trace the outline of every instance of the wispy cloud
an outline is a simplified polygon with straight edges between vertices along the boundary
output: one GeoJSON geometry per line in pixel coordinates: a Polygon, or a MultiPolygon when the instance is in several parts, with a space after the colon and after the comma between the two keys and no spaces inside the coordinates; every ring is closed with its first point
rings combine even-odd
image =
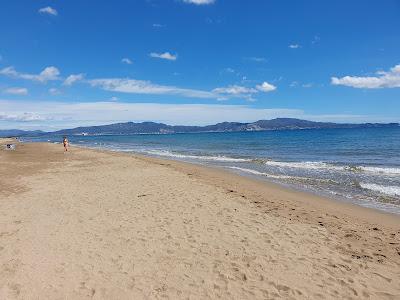
{"type": "Polygon", "coordinates": [[[275,86],[267,82],[263,82],[262,84],[256,86],[255,88],[236,85],[233,85],[225,87],[221,87],[213,89],[212,92],[217,95],[218,95],[217,100],[227,100],[230,98],[243,98],[250,101],[254,101],[253,96],[258,93],[261,92],[267,93],[272,91],[276,89],[275,86]]]}
{"type": "Polygon", "coordinates": [[[51,88],[48,90],[49,94],[54,95],[52,96],[59,95],[61,93],[57,88],[51,88]]]}
{"type": "Polygon", "coordinates": [[[151,25],[155,28],[163,28],[167,26],[159,23],[154,23],[151,25]]]}
{"type": "Polygon", "coordinates": [[[292,49],[297,49],[301,47],[299,44],[290,44],[288,47],[292,49]]]}
{"type": "Polygon", "coordinates": [[[10,87],[12,88],[8,88],[3,91],[4,93],[14,95],[26,95],[28,94],[28,90],[27,88],[19,87],[10,87]]]}
{"type": "Polygon", "coordinates": [[[70,75],[64,80],[63,85],[66,86],[70,86],[75,83],[84,79],[85,75],[86,74],[81,73],[79,74],[72,74],[70,75]]]}
{"type": "Polygon", "coordinates": [[[216,0],[181,0],[185,3],[193,4],[198,5],[203,5],[212,4],[216,2],[216,0]]]}
{"type": "Polygon", "coordinates": [[[258,92],[254,89],[236,85],[230,85],[232,86],[216,88],[212,91],[218,94],[223,94],[238,95],[242,94],[253,93],[258,92]]]}
{"type": "Polygon", "coordinates": [[[247,57],[246,59],[250,61],[261,63],[267,62],[267,59],[263,57],[247,57]]]}
{"type": "Polygon", "coordinates": [[[129,64],[129,65],[133,63],[131,59],[127,58],[123,58],[122,57],[121,62],[125,64],[129,64]]]}
{"type": "Polygon", "coordinates": [[[23,73],[17,72],[13,66],[10,66],[0,70],[0,74],[3,75],[14,78],[26,79],[27,80],[37,81],[45,83],[48,81],[55,80],[59,80],[59,74],[60,74],[59,70],[55,67],[54,66],[46,67],[43,71],[38,74],[33,74],[23,73]]]}
{"type": "Polygon", "coordinates": [[[48,119],[42,117],[39,115],[35,113],[28,112],[15,114],[1,113],[0,111],[0,121],[4,121],[21,122],[27,122],[40,121],[44,121],[48,119]]]}
{"type": "Polygon", "coordinates": [[[206,17],[205,19],[205,23],[209,25],[218,25],[224,23],[225,23],[225,19],[223,18],[219,18],[215,17],[211,18],[210,17],[206,17]]]}
{"type": "Polygon", "coordinates": [[[239,72],[236,70],[230,67],[227,67],[223,69],[220,72],[219,71],[220,75],[224,76],[229,75],[233,75],[240,76],[240,72],[239,72]]]}
{"type": "Polygon", "coordinates": [[[140,80],[125,78],[104,78],[98,79],[85,80],[93,87],[98,87],[104,90],[116,92],[136,94],[163,95],[177,95],[190,98],[215,99],[222,100],[227,100],[231,98],[243,98],[249,100],[253,100],[251,96],[260,92],[269,92],[277,89],[274,85],[264,82],[262,84],[255,87],[248,87],[236,85],[232,85],[225,87],[219,87],[210,91],[184,88],[173,86],[161,85],[153,83],[150,81],[140,80]]]}
{"type": "MultiPolygon", "coordinates": [[[[225,87],[218,87],[210,91],[177,87],[157,84],[150,81],[125,78],[107,78],[91,79],[85,80],[85,74],[81,73],[79,74],[70,74],[62,83],[63,86],[70,86],[77,82],[81,81],[89,84],[93,87],[98,87],[104,90],[124,93],[158,95],[177,95],[190,98],[215,99],[220,100],[227,100],[233,98],[241,98],[253,101],[253,96],[259,92],[269,92],[275,90],[275,86],[267,82],[261,84],[254,87],[249,87],[236,85],[232,85],[225,87]]],[[[11,77],[37,81],[45,83],[51,80],[62,80],[63,78],[59,77],[60,71],[55,67],[48,67],[38,74],[30,74],[17,72],[13,67],[8,67],[0,70],[0,74],[11,77]]],[[[171,59],[169,53],[160,55],[158,54],[152,56],[157,57],[163,56],[164,59],[171,59]]],[[[53,88],[48,90],[50,94],[55,95],[59,93],[58,89],[53,88]]],[[[226,68],[224,72],[236,74],[234,69],[230,68],[226,68]]],[[[244,79],[243,83],[247,80],[244,79]]]]}
{"type": "Polygon", "coordinates": [[[37,11],[41,14],[46,14],[50,15],[57,16],[58,14],[57,10],[49,6],[41,8],[37,11]]]}
{"type": "Polygon", "coordinates": [[[320,41],[320,37],[317,35],[316,34],[311,42],[313,45],[318,43],[320,41]]]}
{"type": "Polygon", "coordinates": [[[297,87],[309,88],[313,87],[315,85],[312,83],[301,83],[298,81],[292,81],[289,86],[292,88],[297,87]]]}
{"type": "Polygon", "coordinates": [[[171,52],[157,53],[153,52],[148,55],[153,58],[158,58],[167,60],[174,61],[177,59],[178,55],[176,53],[175,55],[170,53],[171,52]]]}
{"type": "Polygon", "coordinates": [[[88,80],[88,83],[94,87],[99,87],[104,90],[117,92],[137,94],[169,95],[178,95],[186,97],[195,98],[215,98],[215,95],[211,92],[199,90],[181,88],[173,86],[168,86],[155,84],[149,81],[131,79],[113,78],[108,78],[104,79],[96,79],[88,80]]]}
{"type": "Polygon", "coordinates": [[[218,98],[221,100],[226,100],[230,98],[228,97],[242,97],[246,98],[251,97],[251,95],[258,92],[257,89],[236,85],[232,85],[225,87],[221,87],[213,89],[212,92],[219,96],[218,98]]]}
{"type": "Polygon", "coordinates": [[[331,84],[336,85],[342,85],[355,88],[375,89],[382,88],[396,88],[400,87],[400,64],[393,67],[388,71],[380,71],[376,72],[376,76],[368,76],[364,77],[352,76],[345,76],[340,78],[336,77],[331,77],[331,84]]]}

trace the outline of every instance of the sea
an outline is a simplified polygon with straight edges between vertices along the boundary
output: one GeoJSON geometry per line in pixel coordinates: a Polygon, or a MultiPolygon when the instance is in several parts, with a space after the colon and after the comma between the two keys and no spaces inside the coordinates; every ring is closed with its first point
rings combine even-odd
{"type": "MultiPolygon", "coordinates": [[[[243,175],[283,185],[287,187],[320,195],[340,201],[344,201],[400,215],[400,127],[386,128],[328,129],[314,129],[267,131],[209,133],[109,135],[86,136],[78,135],[67,137],[72,145],[145,155],[183,161],[220,168],[243,175]]],[[[63,140],[61,136],[49,134],[45,136],[22,138],[25,142],[44,141],[59,143],[63,140]]]]}

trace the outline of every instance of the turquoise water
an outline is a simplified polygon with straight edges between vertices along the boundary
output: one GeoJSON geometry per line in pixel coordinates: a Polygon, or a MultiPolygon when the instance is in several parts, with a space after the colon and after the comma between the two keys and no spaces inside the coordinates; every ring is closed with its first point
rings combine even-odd
{"type": "MultiPolygon", "coordinates": [[[[243,175],[252,176],[282,184],[294,188],[312,192],[340,200],[348,201],[361,205],[400,214],[400,128],[370,128],[366,129],[326,129],[223,133],[174,134],[158,135],[94,136],[70,136],[69,140],[73,144],[89,147],[107,149],[116,151],[133,152],[221,167],[243,175]]],[[[49,135],[44,137],[25,139],[31,141],[41,140],[59,142],[62,137],[49,135]]]]}

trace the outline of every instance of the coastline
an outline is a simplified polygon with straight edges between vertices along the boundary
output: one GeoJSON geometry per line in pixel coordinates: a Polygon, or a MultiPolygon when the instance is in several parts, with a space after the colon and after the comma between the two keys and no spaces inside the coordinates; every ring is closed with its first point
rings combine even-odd
{"type": "MultiPolygon", "coordinates": [[[[120,153],[126,155],[132,155],[136,158],[154,163],[159,160],[162,163],[168,162],[173,168],[183,172],[188,172],[196,170],[196,176],[200,179],[212,184],[217,184],[228,188],[232,183],[236,186],[241,185],[240,189],[244,188],[248,190],[252,189],[260,191],[262,190],[282,194],[282,197],[286,197],[292,201],[298,201],[303,205],[307,205],[316,209],[327,206],[330,209],[336,209],[341,212],[346,212],[349,216],[355,216],[365,218],[369,221],[381,222],[382,218],[390,220],[388,224],[397,225],[400,220],[400,215],[375,208],[362,206],[351,202],[322,195],[280,183],[270,181],[267,179],[259,178],[255,176],[243,175],[233,172],[227,169],[210,165],[203,165],[189,162],[185,162],[172,159],[152,157],[135,153],[134,154],[120,153]],[[212,173],[216,177],[210,176],[212,173]]],[[[110,151],[104,150],[105,154],[110,151]]],[[[104,151],[102,150],[93,150],[96,151],[104,151]]]]}
{"type": "Polygon", "coordinates": [[[70,153],[63,153],[60,146],[46,143],[18,144],[15,151],[0,151],[0,158],[5,162],[0,168],[2,197],[0,222],[5,227],[0,236],[0,275],[0,297],[23,299],[31,293],[38,297],[51,298],[66,295],[79,299],[117,297],[155,298],[168,297],[267,299],[282,297],[287,299],[318,298],[394,298],[400,296],[400,216],[325,198],[219,169],[177,161],[132,154],[72,147],[70,153]],[[34,274],[39,274],[33,281],[28,280],[34,274]]]}
{"type": "MultiPolygon", "coordinates": [[[[197,172],[197,176],[211,184],[217,183],[209,179],[211,174],[219,174],[213,178],[217,180],[223,178],[230,177],[230,183],[233,179],[236,185],[241,183],[248,186],[256,185],[255,189],[272,190],[275,192],[284,193],[291,199],[297,198],[298,194],[302,197],[293,201],[302,201],[306,205],[312,205],[312,201],[318,201],[314,208],[318,208],[319,205],[327,206],[331,209],[337,209],[342,212],[347,211],[350,216],[368,217],[370,222],[381,218],[381,217],[390,219],[390,224],[396,225],[400,220],[400,215],[389,211],[379,209],[374,207],[360,205],[352,202],[346,199],[332,197],[316,192],[311,191],[280,182],[276,182],[272,181],[267,178],[262,178],[245,173],[235,172],[228,168],[214,165],[206,165],[196,162],[191,162],[165,157],[159,157],[152,155],[148,155],[137,152],[128,152],[74,145],[75,148],[86,149],[103,153],[117,153],[123,155],[131,156],[152,163],[159,162],[157,163],[166,164],[180,171],[189,173],[195,169],[197,172]]],[[[229,183],[224,182],[225,188],[229,188],[229,183]]],[[[220,184],[225,181],[219,181],[220,184]]]]}
{"type": "MultiPolygon", "coordinates": [[[[200,136],[189,134],[146,135],[145,137],[138,135],[99,137],[71,137],[71,145],[96,149],[133,153],[154,157],[170,159],[225,169],[246,176],[253,177],[280,184],[286,188],[296,189],[332,199],[348,202],[393,213],[400,215],[400,167],[400,162],[389,140],[395,141],[400,131],[381,131],[376,129],[354,130],[312,130],[306,133],[302,130],[282,131],[273,133],[259,132],[213,134],[205,133],[200,136]],[[364,136],[361,144],[352,142],[360,136],[364,136]],[[380,136],[380,142],[374,141],[372,136],[380,136]],[[320,140],[320,146],[312,144],[320,140]],[[364,147],[370,149],[365,152],[364,147]]],[[[27,142],[58,142],[60,137],[50,135],[45,138],[26,138],[27,142]]]]}

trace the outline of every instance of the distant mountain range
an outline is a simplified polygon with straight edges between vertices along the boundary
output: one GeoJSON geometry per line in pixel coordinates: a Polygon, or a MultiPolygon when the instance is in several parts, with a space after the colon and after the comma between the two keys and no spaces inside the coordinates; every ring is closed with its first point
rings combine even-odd
{"type": "Polygon", "coordinates": [[[399,127],[399,123],[373,123],[351,124],[324,122],[317,122],[291,118],[277,118],[270,120],[261,120],[251,123],[229,122],[224,122],[213,125],[203,126],[173,126],[160,123],[148,122],[136,123],[132,122],[118,123],[107,125],[83,127],[79,127],[71,129],[66,129],[53,132],[33,131],[11,130],[0,130],[0,136],[35,136],[47,134],[68,135],[117,135],[140,134],[156,134],[179,133],[221,132],[265,131],[270,130],[284,130],[307,129],[345,128],[366,128],[389,127],[399,127]]]}
{"type": "Polygon", "coordinates": [[[34,136],[38,135],[45,134],[45,132],[39,130],[33,131],[27,131],[14,129],[10,129],[8,130],[0,130],[0,137],[11,137],[30,136],[34,136]]]}

